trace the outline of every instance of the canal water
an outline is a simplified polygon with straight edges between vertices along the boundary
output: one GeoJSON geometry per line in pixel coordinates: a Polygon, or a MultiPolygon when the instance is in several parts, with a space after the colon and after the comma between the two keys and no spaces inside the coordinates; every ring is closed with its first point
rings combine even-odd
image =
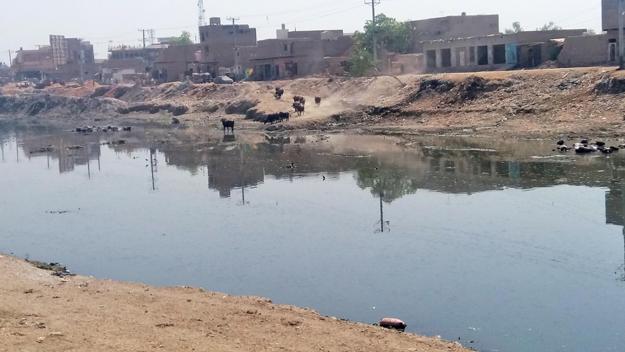
{"type": "Polygon", "coordinates": [[[456,341],[481,351],[621,351],[625,345],[625,274],[624,270],[625,154],[578,156],[553,152],[553,141],[507,141],[483,139],[426,137],[422,138],[346,135],[305,135],[282,137],[248,134],[225,136],[184,130],[136,128],[131,132],[83,135],[42,127],[23,128],[0,124],[1,153],[0,170],[0,251],[43,261],[60,261],[77,274],[164,286],[187,285],[234,295],[266,296],[277,303],[308,307],[327,315],[372,324],[387,316],[404,319],[410,332],[456,341]]]}

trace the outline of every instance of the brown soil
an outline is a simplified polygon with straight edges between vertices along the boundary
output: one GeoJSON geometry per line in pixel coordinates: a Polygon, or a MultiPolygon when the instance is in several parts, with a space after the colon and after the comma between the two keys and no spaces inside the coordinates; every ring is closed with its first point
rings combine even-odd
{"type": "Polygon", "coordinates": [[[81,276],[61,277],[52,276],[50,271],[41,270],[23,260],[1,254],[0,262],[0,351],[256,351],[468,351],[459,344],[389,330],[379,327],[324,317],[312,310],[288,306],[275,305],[268,299],[257,297],[235,297],[191,287],[160,288],[137,284],[116,282],[81,276]]]}
{"type": "Polygon", "coordinates": [[[267,127],[260,123],[244,120],[244,114],[226,114],[228,106],[249,102],[256,104],[255,108],[265,113],[292,111],[292,95],[301,95],[307,99],[306,115],[293,117],[278,128],[289,130],[354,130],[390,133],[435,133],[534,137],[575,136],[611,137],[625,133],[625,102],[622,94],[625,89],[625,74],[613,68],[597,67],[568,69],[562,68],[533,70],[427,75],[407,75],[399,77],[403,85],[391,77],[340,78],[312,77],[288,81],[264,82],[248,82],[231,85],[172,83],[151,87],[127,86],[101,86],[92,83],[81,87],[52,86],[40,91],[31,88],[21,89],[13,85],[3,87],[0,91],[5,97],[24,100],[5,104],[4,112],[0,95],[0,115],[84,121],[90,119],[129,118],[168,123],[173,115],[164,108],[147,113],[149,107],[167,105],[187,107],[189,112],[179,118],[187,125],[208,125],[218,128],[223,117],[237,121],[237,128],[261,130],[267,127]],[[606,80],[612,78],[621,81],[608,92],[597,88],[606,80]],[[128,115],[119,114],[120,109],[139,106],[148,107],[128,115]],[[286,93],[280,101],[272,97],[275,87],[282,87],[286,93]],[[321,107],[314,107],[314,96],[323,97],[321,107]],[[37,95],[47,95],[44,103],[37,101],[37,95]]]}

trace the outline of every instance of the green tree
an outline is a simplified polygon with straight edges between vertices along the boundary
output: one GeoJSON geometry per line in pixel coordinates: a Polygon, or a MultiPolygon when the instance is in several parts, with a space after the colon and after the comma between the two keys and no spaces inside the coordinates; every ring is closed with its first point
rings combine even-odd
{"type": "MultiPolygon", "coordinates": [[[[390,52],[402,53],[406,53],[410,51],[412,47],[412,27],[410,22],[400,22],[395,19],[382,14],[376,15],[376,23],[375,30],[378,49],[384,49],[390,52]]],[[[357,76],[366,74],[368,69],[374,67],[373,56],[373,37],[374,29],[372,21],[367,21],[362,32],[358,31],[354,33],[353,37],[354,43],[352,56],[350,60],[350,74],[357,76]]]]}
{"type": "Polygon", "coordinates": [[[583,34],[586,36],[595,35],[597,34],[595,30],[593,29],[589,29],[583,34]]]}
{"type": "Polygon", "coordinates": [[[512,25],[512,29],[505,29],[505,34],[511,34],[518,33],[523,31],[523,29],[520,24],[520,22],[513,22],[512,25]]]}
{"type": "Polygon", "coordinates": [[[181,35],[177,37],[173,37],[170,42],[171,47],[172,46],[176,46],[189,45],[194,44],[192,40],[191,39],[191,34],[187,31],[183,31],[181,35]]]}
{"type": "Polygon", "coordinates": [[[555,25],[556,24],[552,21],[551,21],[548,23],[543,25],[541,28],[538,28],[535,30],[540,31],[546,31],[557,30],[561,30],[562,28],[561,26],[555,25]]]}

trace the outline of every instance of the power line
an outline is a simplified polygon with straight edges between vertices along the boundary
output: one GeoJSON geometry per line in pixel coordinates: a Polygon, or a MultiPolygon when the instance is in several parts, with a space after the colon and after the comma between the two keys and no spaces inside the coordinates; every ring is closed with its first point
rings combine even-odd
{"type": "MultiPolygon", "coordinates": [[[[361,7],[361,5],[357,5],[342,10],[324,14],[316,16],[310,17],[306,17],[298,19],[296,19],[286,22],[283,23],[287,24],[294,24],[307,21],[326,17],[345,12],[353,10],[361,7]]],[[[262,26],[256,26],[255,28],[259,29],[271,27],[275,27],[280,25],[280,23],[273,23],[275,24],[271,24],[262,26]]]]}
{"type": "Polygon", "coordinates": [[[319,4],[297,8],[292,10],[275,12],[271,13],[258,14],[250,15],[242,15],[242,18],[251,18],[266,17],[280,15],[295,13],[300,13],[305,10],[310,9],[318,9],[323,6],[329,4],[333,4],[335,8],[336,5],[341,6],[346,5],[346,2],[337,4],[337,0],[333,0],[319,4]]]}

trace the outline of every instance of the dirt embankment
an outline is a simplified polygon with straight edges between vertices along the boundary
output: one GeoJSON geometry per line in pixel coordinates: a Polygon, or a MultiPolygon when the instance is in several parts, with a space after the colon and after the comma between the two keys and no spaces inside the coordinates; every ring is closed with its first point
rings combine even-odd
{"type": "Polygon", "coordinates": [[[625,90],[625,75],[612,68],[578,68],[574,69],[550,69],[525,71],[487,72],[468,74],[409,75],[399,77],[402,83],[391,77],[341,78],[313,77],[290,81],[252,82],[230,85],[170,83],[154,87],[86,85],[78,88],[55,86],[42,90],[22,89],[12,86],[2,88],[0,98],[0,115],[42,118],[89,119],[133,116],[148,120],[167,122],[173,116],[182,116],[183,122],[190,124],[218,124],[221,117],[238,120],[237,126],[248,129],[263,129],[263,125],[255,121],[270,113],[292,111],[292,95],[301,95],[307,99],[306,115],[293,116],[289,122],[281,124],[281,129],[357,129],[390,132],[492,134],[536,137],[562,135],[585,136],[611,136],[625,132],[625,104],[621,96],[625,90]],[[286,93],[280,101],[272,97],[276,87],[282,87],[286,93]],[[321,107],[313,106],[316,96],[322,97],[321,107]]]}
{"type": "Polygon", "coordinates": [[[421,352],[448,351],[468,351],[459,344],[405,333],[401,333],[370,325],[349,322],[322,316],[312,310],[288,306],[275,305],[268,299],[257,297],[234,297],[190,287],[160,288],[137,284],[115,282],[79,276],[57,277],[22,260],[0,254],[0,351],[255,351],[417,351],[421,352]]]}

